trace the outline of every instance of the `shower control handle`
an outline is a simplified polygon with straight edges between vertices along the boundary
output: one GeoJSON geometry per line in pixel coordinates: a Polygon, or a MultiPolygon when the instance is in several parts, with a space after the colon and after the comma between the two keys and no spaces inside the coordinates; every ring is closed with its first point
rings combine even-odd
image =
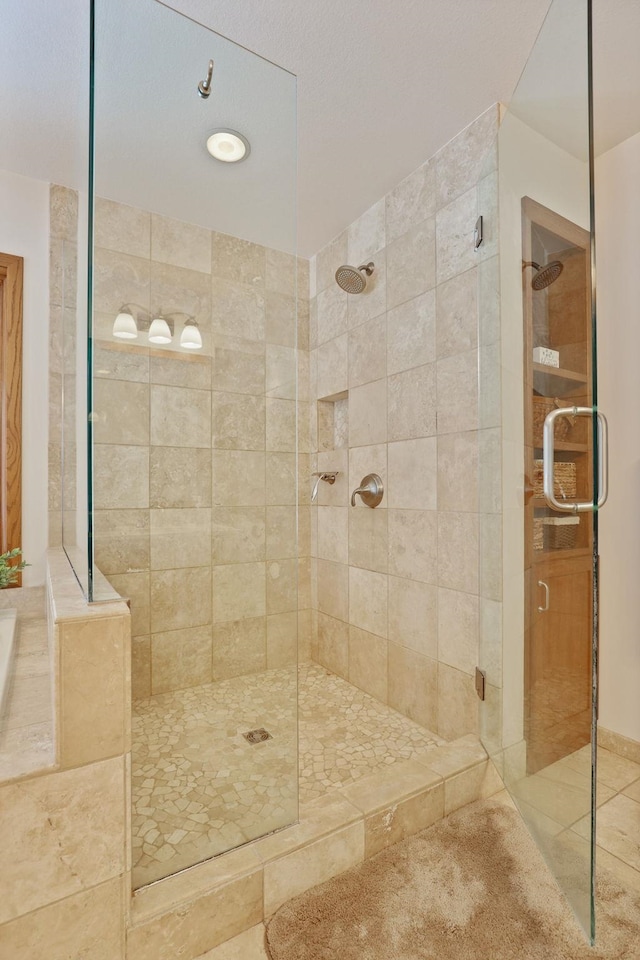
{"type": "Polygon", "coordinates": [[[369,474],[363,478],[359,487],[354,490],[351,496],[351,506],[356,506],[356,496],[360,496],[364,504],[372,508],[377,507],[383,498],[384,490],[382,481],[379,475],[375,474],[369,474]]]}

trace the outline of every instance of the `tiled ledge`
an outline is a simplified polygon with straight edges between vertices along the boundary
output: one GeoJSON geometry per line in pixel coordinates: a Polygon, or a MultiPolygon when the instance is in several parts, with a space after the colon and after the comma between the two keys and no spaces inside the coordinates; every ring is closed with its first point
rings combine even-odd
{"type": "Polygon", "coordinates": [[[88,604],[63,548],[52,548],[47,553],[48,574],[47,587],[48,627],[54,672],[57,761],[60,768],[66,769],[127,753],[130,747],[130,611],[125,601],[88,604]]]}
{"type": "Polygon", "coordinates": [[[88,603],[63,548],[59,547],[47,550],[48,578],[48,593],[52,619],[57,623],[68,620],[86,620],[129,615],[129,610],[125,601],[121,599],[111,601],[88,603]]]}
{"type": "Polygon", "coordinates": [[[191,960],[266,919],[287,900],[357,864],[395,842],[419,832],[465,804],[485,798],[502,789],[502,783],[483,748],[474,737],[466,737],[447,745],[427,751],[418,759],[399,762],[301,809],[300,823],[138,891],[132,901],[127,943],[127,960],[175,960],[176,955],[191,960]]]}

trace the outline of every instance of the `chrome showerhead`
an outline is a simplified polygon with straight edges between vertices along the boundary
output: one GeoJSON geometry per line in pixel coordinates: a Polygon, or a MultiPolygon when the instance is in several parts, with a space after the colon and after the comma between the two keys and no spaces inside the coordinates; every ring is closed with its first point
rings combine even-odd
{"type": "Polygon", "coordinates": [[[537,291],[545,289],[558,279],[563,270],[563,263],[558,260],[554,260],[543,267],[532,261],[523,263],[523,269],[530,265],[537,271],[531,282],[532,288],[537,291]]]}
{"type": "Polygon", "coordinates": [[[367,282],[367,278],[371,276],[374,271],[374,263],[370,262],[356,268],[349,265],[343,265],[339,267],[335,274],[335,279],[341,289],[350,294],[361,294],[366,288],[367,282]]]}

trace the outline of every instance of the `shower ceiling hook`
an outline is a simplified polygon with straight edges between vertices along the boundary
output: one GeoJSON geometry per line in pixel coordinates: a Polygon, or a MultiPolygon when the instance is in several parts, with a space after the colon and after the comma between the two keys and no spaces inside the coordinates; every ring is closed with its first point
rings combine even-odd
{"type": "Polygon", "coordinates": [[[210,96],[212,76],[214,67],[214,60],[209,60],[207,75],[206,79],[199,82],[198,85],[198,93],[201,98],[206,99],[210,96]]]}

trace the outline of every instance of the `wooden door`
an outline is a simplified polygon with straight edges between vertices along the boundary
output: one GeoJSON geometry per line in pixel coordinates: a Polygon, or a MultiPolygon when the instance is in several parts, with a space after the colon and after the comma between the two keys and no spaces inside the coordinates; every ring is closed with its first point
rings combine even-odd
{"type": "MultiPolygon", "coordinates": [[[[23,261],[21,257],[0,253],[0,554],[21,546],[22,485],[22,328],[23,261]]],[[[22,585],[19,576],[15,586],[22,585]]]]}

